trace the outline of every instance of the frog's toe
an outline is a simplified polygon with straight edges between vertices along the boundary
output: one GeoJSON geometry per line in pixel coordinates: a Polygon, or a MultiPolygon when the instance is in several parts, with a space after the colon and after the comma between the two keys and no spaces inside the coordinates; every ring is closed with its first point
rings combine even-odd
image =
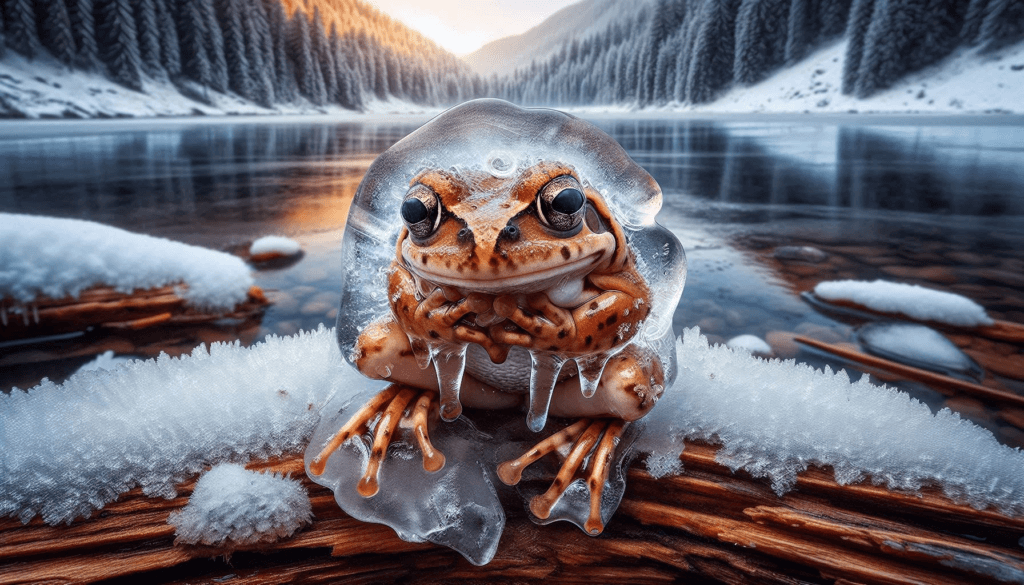
{"type": "Polygon", "coordinates": [[[428,423],[431,411],[437,404],[437,393],[430,391],[422,391],[395,384],[382,391],[354,414],[329,440],[323,449],[310,463],[310,472],[314,475],[323,475],[326,463],[331,454],[350,438],[366,433],[375,419],[372,444],[364,473],[357,485],[357,490],[363,497],[373,497],[379,490],[379,476],[380,468],[400,423],[412,429],[423,455],[423,466],[427,472],[439,471],[445,464],[445,456],[434,447],[429,438],[428,423]],[[409,404],[414,404],[410,413],[409,404]]]}
{"type": "Polygon", "coordinates": [[[598,535],[603,531],[604,525],[601,514],[602,495],[609,473],[608,464],[626,424],[622,419],[583,419],[537,444],[519,458],[500,464],[497,472],[500,479],[509,486],[519,482],[523,469],[547,454],[557,450],[571,442],[572,446],[558,473],[547,491],[534,497],[530,503],[530,511],[540,519],[547,519],[558,501],[575,478],[583,474],[590,493],[590,511],[583,528],[589,535],[598,535]],[[592,454],[588,462],[586,457],[592,454]]]}

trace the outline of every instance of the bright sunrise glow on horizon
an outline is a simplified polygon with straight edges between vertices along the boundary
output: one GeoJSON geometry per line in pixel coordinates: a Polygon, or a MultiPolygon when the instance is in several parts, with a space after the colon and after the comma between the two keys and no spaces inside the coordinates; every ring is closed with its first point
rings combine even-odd
{"type": "Polygon", "coordinates": [[[559,10],[580,0],[369,0],[383,12],[422,34],[447,50],[459,56],[467,55],[489,42],[507,36],[519,34],[528,30],[559,10]]]}

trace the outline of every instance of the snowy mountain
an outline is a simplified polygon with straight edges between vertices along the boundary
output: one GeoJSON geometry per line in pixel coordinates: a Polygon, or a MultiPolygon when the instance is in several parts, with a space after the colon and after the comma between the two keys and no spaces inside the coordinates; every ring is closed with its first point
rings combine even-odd
{"type": "Polygon", "coordinates": [[[477,73],[486,76],[494,74],[501,76],[511,74],[517,69],[528,66],[533,61],[547,58],[565,43],[574,39],[580,39],[604,29],[614,22],[626,20],[645,6],[650,5],[650,0],[584,0],[560,10],[536,26],[524,33],[503,38],[490,42],[462,59],[477,73]]]}

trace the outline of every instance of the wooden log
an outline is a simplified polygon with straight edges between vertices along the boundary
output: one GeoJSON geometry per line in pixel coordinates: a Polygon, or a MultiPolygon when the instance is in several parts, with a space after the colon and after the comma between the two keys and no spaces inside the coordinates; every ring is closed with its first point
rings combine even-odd
{"type": "Polygon", "coordinates": [[[208,312],[189,307],[181,294],[186,288],[182,283],[157,288],[136,290],[130,293],[121,293],[109,287],[96,287],[83,291],[79,296],[56,299],[43,297],[26,304],[19,304],[10,299],[0,299],[0,314],[5,320],[0,326],[0,341],[31,338],[85,330],[96,326],[136,329],[160,325],[174,325],[206,323],[226,318],[244,319],[259,314],[269,302],[259,287],[250,287],[245,300],[229,311],[208,312]]]}
{"type": "Polygon", "coordinates": [[[1024,532],[1024,518],[1006,516],[995,510],[977,510],[951,501],[932,487],[909,495],[869,484],[837,485],[827,470],[811,469],[799,475],[795,490],[780,497],[764,482],[741,472],[734,473],[715,462],[717,446],[688,442],[681,458],[685,469],[681,475],[656,479],[639,469],[630,469],[628,490],[619,511],[601,536],[594,538],[563,522],[540,527],[529,522],[523,510],[507,505],[508,522],[495,559],[484,567],[474,567],[455,552],[435,545],[400,541],[390,528],[353,520],[337,507],[331,492],[305,478],[301,455],[249,464],[249,468],[290,474],[302,480],[309,493],[315,519],[311,525],[272,545],[211,547],[175,545],[168,516],[185,505],[195,480],[181,484],[174,500],[147,498],[136,488],[91,517],[65,526],[47,526],[37,518],[24,525],[13,519],[0,520],[0,583],[79,583],[132,575],[147,582],[164,581],[248,583],[311,582],[438,582],[554,579],[560,582],[675,582],[684,574],[730,583],[854,582],[859,583],[994,583],[1007,576],[1024,578],[1024,553],[1016,542],[1024,532]],[[250,569],[226,565],[221,561],[195,561],[228,557],[250,569]]]}

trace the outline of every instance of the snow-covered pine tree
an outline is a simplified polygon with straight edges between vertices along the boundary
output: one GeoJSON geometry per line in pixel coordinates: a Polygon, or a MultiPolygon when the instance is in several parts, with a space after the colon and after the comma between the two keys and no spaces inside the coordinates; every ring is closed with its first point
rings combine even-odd
{"type": "Polygon", "coordinates": [[[0,60],[5,56],[6,49],[5,34],[4,35],[5,27],[5,21],[3,11],[3,6],[0,2],[0,60]]]}
{"type": "Polygon", "coordinates": [[[163,69],[171,79],[181,74],[181,61],[179,40],[172,12],[165,0],[155,0],[157,28],[159,32],[160,52],[160,62],[163,69]]]}
{"type": "Polygon", "coordinates": [[[840,35],[846,31],[851,9],[851,0],[815,0],[816,7],[813,11],[817,14],[818,30],[817,41],[824,41],[840,35]]]}
{"type": "Polygon", "coordinates": [[[981,28],[988,2],[988,0],[971,0],[965,15],[964,22],[960,35],[961,41],[971,45],[977,44],[979,37],[981,28]]]}
{"type": "Polygon", "coordinates": [[[87,71],[93,71],[100,67],[99,52],[95,34],[94,5],[93,0],[67,0],[66,4],[70,21],[72,35],[74,39],[76,50],[74,62],[77,67],[87,71]]]}
{"type": "Polygon", "coordinates": [[[682,39],[684,28],[680,27],[675,30],[661,46],[655,66],[655,80],[652,100],[656,103],[664,103],[674,99],[675,76],[677,68],[676,62],[682,52],[682,39]]]}
{"type": "Polygon", "coordinates": [[[682,102],[686,100],[686,90],[689,74],[689,68],[691,61],[690,57],[701,22],[699,9],[695,9],[687,20],[685,27],[681,45],[680,54],[676,62],[675,85],[673,89],[673,99],[678,102],[682,102]]]}
{"type": "Polygon", "coordinates": [[[129,0],[96,0],[97,40],[100,50],[100,56],[106,66],[112,80],[132,90],[142,91],[141,62],[132,8],[129,0]]]}
{"type": "Polygon", "coordinates": [[[736,18],[735,35],[735,48],[733,72],[735,83],[750,85],[762,80],[773,70],[784,62],[788,21],[789,0],[742,0],[736,18]]]}
{"type": "Polygon", "coordinates": [[[337,81],[334,58],[331,53],[322,17],[318,6],[314,8],[310,31],[311,39],[314,58],[318,66],[324,88],[325,102],[332,102],[337,92],[337,81]]]}
{"type": "Polygon", "coordinates": [[[162,66],[161,59],[160,34],[155,4],[155,0],[133,0],[134,20],[142,65],[144,70],[151,76],[163,76],[165,73],[162,66]]]}
{"type": "Polygon", "coordinates": [[[228,91],[229,77],[225,54],[222,30],[217,20],[212,0],[198,0],[196,5],[203,23],[203,34],[201,40],[204,45],[209,59],[210,73],[210,87],[220,92],[228,91]]]}
{"type": "Polygon", "coordinates": [[[179,46],[182,74],[189,79],[205,87],[209,87],[212,82],[212,77],[210,61],[205,42],[201,39],[205,33],[206,23],[199,5],[204,0],[180,0],[178,4],[177,19],[177,33],[179,40],[179,46]]]}
{"type": "Polygon", "coordinates": [[[39,20],[38,30],[42,44],[46,47],[53,56],[66,65],[70,65],[74,62],[75,49],[70,20],[64,0],[40,0],[37,5],[39,20]]]}
{"type": "Polygon", "coordinates": [[[661,47],[669,36],[677,30],[684,20],[687,8],[682,0],[658,0],[654,7],[648,26],[637,65],[639,78],[638,98],[641,105],[646,105],[655,100],[655,88],[657,68],[657,60],[661,47]]]}
{"type": "Polygon", "coordinates": [[[30,59],[34,58],[41,47],[32,0],[4,0],[4,18],[6,29],[6,42],[8,47],[30,59]]]}
{"type": "Polygon", "coordinates": [[[316,81],[316,70],[318,66],[314,61],[309,28],[309,21],[301,10],[296,10],[289,20],[289,35],[288,50],[300,93],[315,104],[322,105],[325,101],[322,84],[318,87],[316,81]]]}
{"type": "Polygon", "coordinates": [[[876,0],[853,0],[850,11],[847,27],[848,41],[843,66],[842,93],[849,95],[855,92],[861,64],[864,52],[867,32],[871,24],[876,0]]]}
{"type": "Polygon", "coordinates": [[[274,72],[273,51],[273,42],[271,38],[265,8],[262,0],[251,3],[251,8],[243,11],[243,26],[245,30],[246,52],[250,65],[250,73],[254,86],[255,101],[265,107],[271,107],[275,100],[273,81],[274,72]]]}
{"type": "Polygon", "coordinates": [[[1013,43],[1024,38],[1024,0],[988,0],[983,21],[979,33],[980,42],[982,49],[988,51],[995,50],[1013,43]]]}
{"type": "Polygon", "coordinates": [[[802,59],[817,35],[815,28],[816,16],[813,11],[816,7],[812,0],[791,0],[789,7],[785,52],[785,63],[790,66],[802,59]]]}
{"type": "Polygon", "coordinates": [[[686,92],[686,99],[693,103],[705,103],[712,100],[732,81],[735,43],[734,31],[739,5],[739,0],[704,0],[701,9],[700,18],[701,22],[694,42],[688,74],[686,92]]]}
{"type": "Polygon", "coordinates": [[[383,53],[382,48],[379,44],[375,43],[373,45],[372,57],[375,61],[375,68],[374,66],[375,76],[373,86],[375,95],[380,99],[386,99],[389,93],[389,88],[387,82],[387,68],[383,53]]]}
{"type": "Polygon", "coordinates": [[[950,52],[958,39],[965,6],[940,0],[878,0],[871,23],[865,36],[863,53],[854,90],[858,97],[863,98],[889,86],[904,75],[939,60],[950,52]]]}
{"type": "Polygon", "coordinates": [[[263,5],[266,11],[269,34],[273,44],[274,95],[278,102],[290,102],[295,99],[297,91],[297,82],[288,53],[289,34],[288,21],[280,0],[264,0],[263,5]]]}
{"type": "Polygon", "coordinates": [[[222,33],[224,56],[227,68],[229,88],[243,98],[254,100],[255,96],[253,85],[250,75],[251,68],[246,52],[246,45],[245,32],[242,21],[242,11],[251,9],[246,1],[244,5],[241,0],[215,0],[215,9],[222,33]]]}

